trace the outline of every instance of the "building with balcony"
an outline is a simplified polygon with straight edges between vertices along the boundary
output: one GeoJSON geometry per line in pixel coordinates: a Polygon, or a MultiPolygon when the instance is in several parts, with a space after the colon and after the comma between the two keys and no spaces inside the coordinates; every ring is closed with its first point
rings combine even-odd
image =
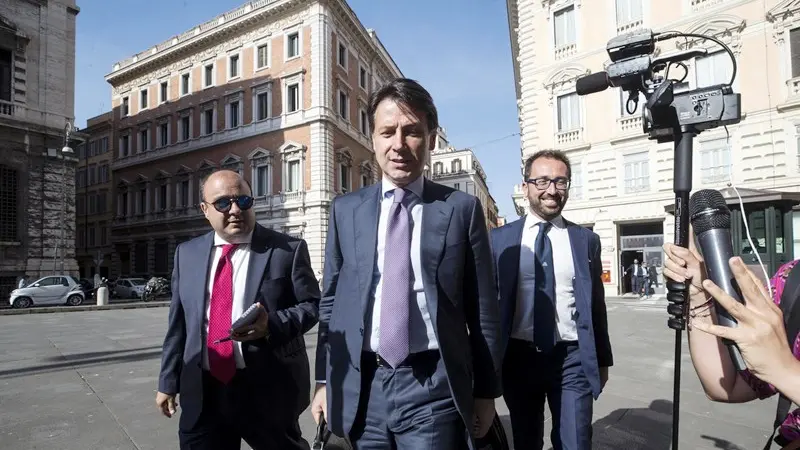
{"type": "Polygon", "coordinates": [[[439,128],[435,147],[432,151],[429,163],[425,172],[425,176],[438,183],[460,190],[476,197],[480,200],[483,207],[487,226],[491,229],[498,226],[498,217],[499,211],[496,202],[489,192],[486,175],[477,157],[470,148],[458,149],[449,144],[445,129],[439,128]]]}
{"type": "Polygon", "coordinates": [[[368,95],[378,85],[402,74],[374,32],[365,28],[344,0],[261,0],[249,2],[114,65],[106,80],[111,84],[115,135],[112,169],[114,207],[112,272],[119,275],[169,275],[175,245],[211,229],[199,209],[202,179],[218,167],[239,171],[251,182],[256,200],[257,221],[267,227],[306,239],[314,268],[321,272],[329,207],[334,196],[375,182],[376,172],[366,111],[368,95]]]}
{"type": "Polygon", "coordinates": [[[111,244],[111,228],[114,217],[113,211],[111,167],[115,141],[113,115],[108,112],[87,120],[87,127],[82,130],[87,136],[86,142],[76,147],[78,162],[75,181],[76,197],[75,202],[77,231],[76,236],[76,257],[81,278],[91,278],[96,274],[109,278],[113,251],[111,244]]]}
{"type": "Polygon", "coordinates": [[[74,75],[76,14],[80,11],[73,0],[38,2],[19,0],[0,1],[0,299],[5,300],[19,277],[25,275],[32,279],[57,271],[61,273],[77,273],[74,250],[74,179],[75,158],[61,150],[65,145],[65,126],[74,120],[74,75]]]}
{"type": "MultiPolygon", "coordinates": [[[[644,136],[641,112],[643,101],[633,114],[626,109],[627,98],[618,88],[580,98],[575,92],[575,81],[580,76],[603,70],[609,60],[605,45],[612,36],[638,29],[677,30],[715,36],[731,47],[739,68],[733,88],[742,94],[742,122],[738,125],[705,131],[695,138],[693,189],[724,189],[729,183],[758,193],[749,197],[769,198],[771,193],[800,192],[800,2],[793,0],[681,0],[670,2],[651,0],[507,0],[522,146],[522,159],[541,149],[565,150],[572,160],[572,183],[565,218],[592,228],[601,236],[606,292],[613,296],[630,290],[622,270],[635,258],[661,266],[663,241],[673,241],[673,144],[650,141],[644,136]]],[[[796,239],[800,224],[784,206],[751,207],[746,216],[759,253],[771,269],[800,253],[796,239]]],[[[677,91],[729,82],[733,68],[728,55],[710,41],[691,39],[658,43],[662,55],[689,48],[707,49],[707,55],[686,61],[686,77],[675,87],[677,91]]],[[[520,184],[514,196],[520,215],[525,209],[520,184]]],[[[734,238],[734,247],[749,248],[740,232],[734,238]]],[[[683,77],[683,71],[678,67],[670,78],[683,77]]]]}

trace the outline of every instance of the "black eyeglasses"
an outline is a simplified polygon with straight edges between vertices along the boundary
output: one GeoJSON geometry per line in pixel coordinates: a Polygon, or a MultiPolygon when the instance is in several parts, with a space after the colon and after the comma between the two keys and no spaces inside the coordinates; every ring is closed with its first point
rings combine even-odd
{"type": "Polygon", "coordinates": [[[254,203],[254,198],[250,196],[243,195],[235,197],[220,198],[212,202],[204,202],[212,205],[218,212],[225,213],[229,212],[233,204],[236,203],[239,209],[244,211],[250,209],[254,203]]]}
{"type": "Polygon", "coordinates": [[[555,184],[557,190],[568,190],[570,183],[570,179],[563,177],[559,177],[552,179],[545,177],[541,177],[537,178],[527,179],[526,183],[534,185],[537,189],[541,190],[545,190],[549,188],[550,184],[555,184]]]}

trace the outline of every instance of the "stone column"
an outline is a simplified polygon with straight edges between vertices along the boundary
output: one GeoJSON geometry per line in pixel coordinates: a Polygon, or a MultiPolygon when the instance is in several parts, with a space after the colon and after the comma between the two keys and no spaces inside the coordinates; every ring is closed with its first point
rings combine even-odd
{"type": "Polygon", "coordinates": [[[115,278],[117,276],[121,275],[121,263],[119,253],[120,255],[120,250],[119,245],[112,245],[110,268],[109,279],[115,278]]]}
{"type": "Polygon", "coordinates": [[[147,242],[148,242],[147,260],[147,275],[151,275],[155,273],[155,246],[156,240],[153,238],[149,238],[147,242]]]}
{"type": "Polygon", "coordinates": [[[75,231],[76,227],[75,208],[75,167],[78,160],[68,155],[64,158],[59,150],[49,149],[42,153],[38,159],[33,157],[28,182],[28,257],[26,273],[38,276],[42,276],[56,272],[72,275],[78,275],[79,268],[75,256],[75,231]]]}
{"type": "Polygon", "coordinates": [[[129,247],[129,274],[123,274],[129,276],[136,273],[136,264],[137,241],[132,241],[129,247]]]}
{"type": "Polygon", "coordinates": [[[170,274],[173,269],[174,260],[174,256],[177,246],[177,240],[175,235],[169,235],[168,240],[168,267],[170,274]]]}

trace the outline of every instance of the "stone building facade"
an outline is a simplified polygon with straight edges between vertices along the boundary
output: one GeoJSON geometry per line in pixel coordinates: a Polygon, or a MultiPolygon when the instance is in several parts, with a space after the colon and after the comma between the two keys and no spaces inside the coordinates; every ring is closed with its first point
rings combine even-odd
{"type": "Polygon", "coordinates": [[[329,207],[334,196],[375,182],[376,170],[366,113],[368,95],[378,84],[402,74],[373,31],[364,27],[344,0],[254,0],[116,64],[106,79],[111,84],[115,141],[112,167],[114,208],[112,273],[118,275],[170,275],[175,245],[211,229],[199,210],[201,180],[217,167],[240,171],[253,185],[257,221],[267,227],[306,239],[314,268],[321,274],[329,207]]]}
{"type": "Polygon", "coordinates": [[[486,174],[472,148],[458,149],[449,144],[446,134],[446,130],[440,127],[435,147],[432,152],[429,163],[426,169],[426,176],[432,180],[465,192],[478,198],[483,206],[486,223],[489,229],[498,227],[499,211],[495,200],[489,191],[486,174]]]}
{"type": "Polygon", "coordinates": [[[22,0],[5,0],[0,3],[0,301],[4,301],[20,276],[27,275],[31,280],[54,272],[77,274],[74,247],[75,216],[74,209],[74,185],[75,157],[63,154],[61,150],[65,145],[65,126],[74,121],[74,76],[76,15],[80,12],[74,0],[51,0],[45,3],[22,0]]]}
{"type": "Polygon", "coordinates": [[[76,256],[81,277],[90,279],[96,274],[109,278],[113,251],[110,233],[114,215],[112,192],[111,165],[114,152],[115,138],[113,116],[110,111],[87,120],[87,127],[81,131],[87,136],[86,141],[76,147],[78,161],[75,180],[76,199],[75,204],[77,229],[76,238],[76,256]]]}
{"type": "MultiPolygon", "coordinates": [[[[673,240],[674,219],[668,210],[673,201],[673,144],[659,144],[644,137],[641,112],[642,100],[633,115],[624,108],[627,98],[616,88],[582,98],[575,93],[576,78],[602,70],[609,60],[605,44],[613,36],[645,27],[658,31],[677,30],[715,36],[731,47],[739,67],[733,89],[742,94],[742,123],[703,132],[694,140],[694,189],[723,189],[730,184],[751,190],[800,192],[800,1],[796,0],[597,0],[507,0],[522,146],[521,160],[541,149],[565,150],[573,161],[573,179],[565,217],[594,229],[601,237],[606,292],[612,296],[628,291],[628,281],[621,269],[638,257],[660,266],[662,259],[661,244],[673,240]]],[[[658,43],[662,55],[689,47],[707,49],[708,55],[686,61],[686,76],[676,89],[689,89],[729,82],[733,68],[728,55],[712,42],[697,40],[658,43]]],[[[777,263],[800,255],[800,215],[783,226],[794,231],[766,243],[765,227],[776,220],[759,211],[760,217],[749,213],[750,229],[763,257],[769,248],[777,263]]],[[[525,211],[520,183],[514,196],[520,215],[525,211]]],[[[671,78],[680,77],[684,71],[678,68],[671,78]]]]}

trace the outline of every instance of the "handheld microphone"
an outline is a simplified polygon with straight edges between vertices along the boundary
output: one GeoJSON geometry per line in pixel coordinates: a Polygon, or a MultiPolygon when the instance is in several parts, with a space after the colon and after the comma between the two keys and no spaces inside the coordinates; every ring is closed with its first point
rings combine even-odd
{"type": "MultiPolygon", "coordinates": [[[[730,231],[731,223],[731,217],[730,212],[721,193],[715,190],[707,189],[698,191],[690,197],[690,221],[697,237],[700,251],[704,258],[708,278],[738,302],[743,303],[742,297],[729,265],[729,261],[733,256],[732,239],[730,231]]],[[[723,343],[727,346],[733,363],[737,370],[741,371],[747,368],[740,351],[734,342],[723,338],[723,343]]],[[[715,302],[718,325],[730,327],[737,327],[738,323],[729,313],[715,302]]]]}
{"type": "Polygon", "coordinates": [[[606,71],[594,73],[578,78],[575,85],[576,93],[582,96],[604,91],[606,89],[611,85],[609,81],[608,74],[606,71]]]}

